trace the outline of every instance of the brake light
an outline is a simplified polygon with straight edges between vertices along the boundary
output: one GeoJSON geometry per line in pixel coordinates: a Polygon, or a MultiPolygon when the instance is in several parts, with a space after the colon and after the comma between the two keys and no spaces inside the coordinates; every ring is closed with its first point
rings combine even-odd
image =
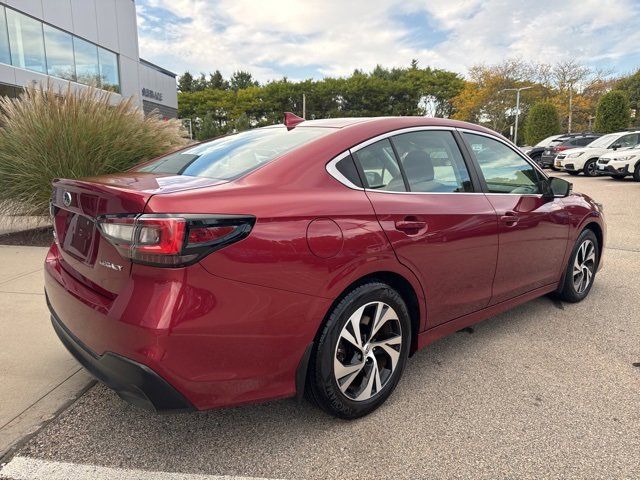
{"type": "Polygon", "coordinates": [[[98,219],[98,226],[104,237],[113,244],[121,255],[135,263],[172,267],[184,266],[195,262],[212,252],[244,238],[249,234],[255,221],[253,216],[231,216],[227,215],[206,217],[195,215],[144,215],[105,216],[98,219]]]}
{"type": "Polygon", "coordinates": [[[570,148],[572,147],[566,146],[555,146],[557,147],[553,147],[553,151],[556,152],[562,151],[570,148]]]}
{"type": "Polygon", "coordinates": [[[230,226],[211,226],[209,227],[192,227],[189,231],[188,243],[192,245],[206,243],[216,240],[218,240],[232,233],[236,227],[230,226]]]}

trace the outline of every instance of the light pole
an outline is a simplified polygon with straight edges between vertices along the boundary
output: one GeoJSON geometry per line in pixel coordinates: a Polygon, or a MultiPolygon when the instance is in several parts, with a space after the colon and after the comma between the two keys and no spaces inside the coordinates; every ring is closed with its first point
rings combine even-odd
{"type": "Polygon", "coordinates": [[[190,118],[184,118],[183,120],[182,118],[183,124],[183,125],[187,123],[188,121],[188,126],[189,136],[192,141],[193,137],[192,124],[192,119],[190,118]]]}
{"type": "Polygon", "coordinates": [[[302,95],[302,118],[305,119],[306,119],[306,96],[304,92],[302,95]]]}
{"type": "Polygon", "coordinates": [[[520,91],[533,88],[533,86],[526,86],[528,87],[512,88],[507,88],[500,91],[516,91],[516,108],[515,127],[513,143],[517,145],[518,129],[519,115],[520,91]]]}

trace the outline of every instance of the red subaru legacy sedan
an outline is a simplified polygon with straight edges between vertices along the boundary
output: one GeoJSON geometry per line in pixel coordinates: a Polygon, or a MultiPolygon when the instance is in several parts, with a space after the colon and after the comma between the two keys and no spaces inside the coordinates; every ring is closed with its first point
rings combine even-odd
{"type": "Polygon", "coordinates": [[[347,419],[363,416],[381,405],[397,386],[409,355],[434,340],[552,291],[570,303],[587,297],[599,267],[606,235],[601,207],[586,195],[573,193],[569,182],[548,176],[504,137],[479,126],[450,120],[423,118],[340,119],[305,121],[289,116],[286,125],[261,128],[201,143],[154,160],[122,174],[54,182],[51,208],[56,238],[45,260],[46,293],[54,328],[64,344],[91,373],[131,403],[156,409],[205,409],[306,395],[329,413],[347,419]]]}

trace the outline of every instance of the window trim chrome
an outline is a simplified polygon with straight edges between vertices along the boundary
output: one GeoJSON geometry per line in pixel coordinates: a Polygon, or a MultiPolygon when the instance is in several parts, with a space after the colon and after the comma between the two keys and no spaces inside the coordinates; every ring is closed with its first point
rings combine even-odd
{"type": "Polygon", "coordinates": [[[341,173],[337,168],[337,163],[347,157],[351,155],[350,150],[346,150],[334,158],[326,164],[325,168],[328,173],[334,178],[344,185],[351,189],[356,190],[364,191],[365,189],[354,184],[341,173]]]}
{"type": "MultiPolygon", "coordinates": [[[[467,128],[461,128],[445,126],[417,126],[403,128],[391,131],[378,135],[353,146],[339,154],[327,163],[325,167],[326,171],[335,179],[350,189],[366,192],[370,192],[388,194],[411,195],[486,195],[490,196],[501,195],[542,198],[544,194],[506,193],[480,192],[404,192],[379,190],[360,187],[354,184],[338,171],[336,164],[343,159],[365,147],[384,139],[406,133],[418,131],[445,131],[475,134],[493,139],[503,144],[512,150],[546,179],[550,178],[541,168],[507,140],[501,138],[493,134],[467,128]]],[[[477,158],[473,160],[477,163],[477,158]]]]}

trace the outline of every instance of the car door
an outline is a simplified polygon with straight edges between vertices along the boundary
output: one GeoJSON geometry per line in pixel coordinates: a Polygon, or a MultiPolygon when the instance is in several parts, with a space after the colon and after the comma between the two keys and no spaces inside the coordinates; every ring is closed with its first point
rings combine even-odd
{"type": "Polygon", "coordinates": [[[365,191],[388,238],[400,262],[410,268],[421,281],[427,301],[427,322],[430,327],[486,307],[490,301],[498,251],[497,221],[495,211],[485,196],[478,191],[477,174],[467,166],[456,141],[457,132],[450,130],[423,129],[401,133],[352,149],[352,154],[366,183],[365,191]]]}
{"type": "Polygon", "coordinates": [[[544,286],[558,282],[564,266],[564,257],[569,235],[569,218],[561,198],[547,198],[542,195],[541,183],[546,177],[527,160],[508,144],[496,138],[467,131],[462,134],[475,158],[488,199],[497,213],[499,233],[499,251],[491,304],[495,304],[544,286]]]}

